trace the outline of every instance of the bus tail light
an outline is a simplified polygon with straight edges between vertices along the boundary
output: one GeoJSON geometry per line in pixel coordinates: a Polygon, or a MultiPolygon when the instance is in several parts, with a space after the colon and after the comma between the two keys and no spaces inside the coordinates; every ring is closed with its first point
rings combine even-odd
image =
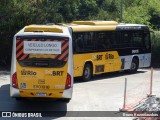
{"type": "Polygon", "coordinates": [[[12,87],[17,88],[18,88],[17,73],[15,72],[12,76],[12,87]]]}
{"type": "Polygon", "coordinates": [[[67,77],[66,82],[65,89],[69,89],[71,86],[71,75],[68,73],[67,72],[67,77]]]}

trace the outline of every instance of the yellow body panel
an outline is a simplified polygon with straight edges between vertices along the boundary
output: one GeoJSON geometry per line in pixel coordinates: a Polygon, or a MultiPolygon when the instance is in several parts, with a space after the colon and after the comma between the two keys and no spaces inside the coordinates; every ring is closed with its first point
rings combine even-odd
{"type": "Polygon", "coordinates": [[[26,26],[24,30],[24,32],[32,32],[37,31],[50,32],[63,33],[63,31],[61,27],[56,25],[49,26],[45,25],[28,25],[30,26],[26,26]]]}
{"type": "Polygon", "coordinates": [[[54,59],[55,55],[51,54],[31,54],[30,53],[29,58],[49,58],[54,59]]]}
{"type": "Polygon", "coordinates": [[[74,77],[82,76],[83,72],[84,66],[87,61],[92,62],[93,66],[93,74],[99,74],[107,72],[120,71],[121,69],[121,64],[122,66],[121,60],[117,52],[118,51],[111,51],[107,52],[100,52],[92,53],[78,54],[74,54],[74,77]],[[104,70],[97,72],[97,68],[99,68],[96,66],[104,66],[104,70]]]}
{"type": "Polygon", "coordinates": [[[117,25],[119,24],[115,21],[73,21],[72,24],[85,25],[117,25]]]}
{"type": "Polygon", "coordinates": [[[116,25],[100,26],[95,26],[83,25],[79,25],[77,26],[71,26],[74,33],[75,32],[81,32],[94,31],[103,31],[112,30],[116,30],[116,25]]]}
{"type": "MultiPolygon", "coordinates": [[[[121,70],[121,65],[122,65],[120,57],[117,52],[118,51],[108,51],[104,52],[100,52],[90,53],[78,54],[74,54],[74,77],[82,76],[83,74],[84,66],[87,61],[91,62],[93,66],[93,74],[99,74],[108,72],[119,71],[121,70]]],[[[115,21],[73,21],[71,25],[69,26],[72,28],[73,32],[83,32],[100,31],[115,31],[118,24],[120,24],[115,21]]]]}
{"type": "Polygon", "coordinates": [[[67,72],[68,67],[68,63],[66,63],[64,67],[60,68],[46,68],[24,67],[20,66],[18,62],[16,62],[17,72],[18,87],[21,92],[20,93],[21,96],[24,97],[37,97],[36,94],[36,92],[43,92],[47,94],[46,98],[47,97],[52,97],[57,98],[61,97],[65,88],[67,72]],[[22,84],[25,84],[25,88],[24,85],[22,88],[22,84]]]}
{"type": "MultiPolygon", "coordinates": [[[[51,98],[61,98],[63,93],[63,90],[53,90],[55,91],[51,90],[26,90],[20,89],[20,93],[21,97],[38,97],[38,98],[41,96],[36,96],[36,93],[40,92],[45,93],[46,93],[45,99],[46,97],[51,98]]],[[[44,97],[43,95],[42,99],[44,97]]]]}

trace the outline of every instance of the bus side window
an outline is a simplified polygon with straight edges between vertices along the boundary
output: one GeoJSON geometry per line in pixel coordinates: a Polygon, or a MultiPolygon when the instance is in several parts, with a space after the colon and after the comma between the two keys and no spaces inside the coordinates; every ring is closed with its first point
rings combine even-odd
{"type": "Polygon", "coordinates": [[[84,52],[94,51],[95,49],[95,41],[93,36],[93,32],[86,32],[82,33],[84,32],[80,32],[78,33],[73,33],[75,34],[75,38],[73,35],[73,43],[75,47],[73,47],[75,50],[75,52],[81,52],[86,53],[84,52]]]}
{"type": "Polygon", "coordinates": [[[150,42],[150,34],[148,33],[144,33],[144,39],[145,47],[147,50],[151,49],[150,42]]]}
{"type": "Polygon", "coordinates": [[[137,47],[135,46],[139,47],[143,47],[143,37],[141,32],[139,31],[135,31],[137,32],[133,32],[132,35],[132,39],[133,47],[137,47]]]}
{"type": "Polygon", "coordinates": [[[115,37],[116,35],[115,39],[115,43],[114,41],[113,46],[115,48],[122,48],[122,45],[121,40],[122,42],[121,38],[122,40],[120,32],[115,32],[115,37]]]}
{"type": "Polygon", "coordinates": [[[72,42],[73,46],[72,44],[73,48],[73,53],[76,53],[76,37],[75,33],[73,33],[72,38],[73,41],[72,42]]]}
{"type": "Polygon", "coordinates": [[[122,31],[121,34],[121,43],[122,47],[131,47],[131,45],[130,42],[131,44],[130,32],[126,31],[122,31]]]}
{"type": "Polygon", "coordinates": [[[107,49],[111,49],[116,43],[115,38],[115,32],[111,31],[107,31],[106,33],[105,31],[105,40],[104,44],[106,45],[107,49]]]}
{"type": "Polygon", "coordinates": [[[75,42],[76,40],[75,44],[76,42],[76,52],[80,52],[83,51],[84,46],[83,43],[84,39],[83,41],[84,37],[83,39],[83,33],[77,33],[76,38],[75,42]]]}
{"type": "Polygon", "coordinates": [[[104,32],[98,32],[97,35],[97,40],[96,38],[97,44],[97,50],[105,50],[107,48],[105,42],[105,40],[106,36],[104,32]]]}
{"type": "Polygon", "coordinates": [[[86,32],[84,35],[84,49],[86,52],[89,51],[93,51],[94,50],[95,42],[94,43],[93,39],[92,35],[93,37],[93,32],[86,32]]]}

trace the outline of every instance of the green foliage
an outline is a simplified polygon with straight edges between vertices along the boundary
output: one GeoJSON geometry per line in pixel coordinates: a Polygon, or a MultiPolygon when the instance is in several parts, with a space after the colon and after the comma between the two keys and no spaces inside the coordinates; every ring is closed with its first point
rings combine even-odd
{"type": "Polygon", "coordinates": [[[159,8],[160,1],[158,0],[133,0],[135,1],[131,0],[124,0],[124,11],[123,9],[124,15],[123,13],[124,22],[129,23],[127,22],[132,23],[139,23],[148,25],[149,27],[155,29],[159,29],[160,25],[160,20],[159,22],[160,16],[160,6],[159,8]]]}
{"type": "Polygon", "coordinates": [[[150,22],[149,21],[151,17],[152,16],[148,15],[148,9],[144,8],[141,6],[135,6],[133,7],[127,8],[126,11],[124,11],[123,17],[125,22],[128,23],[128,22],[131,23],[143,24],[150,25],[150,22]]]}
{"type": "Polygon", "coordinates": [[[79,4],[80,2],[79,7],[79,14],[77,18],[77,20],[88,20],[93,18],[91,17],[97,15],[98,9],[99,9],[97,5],[96,0],[79,0],[79,4]]]}
{"type": "Polygon", "coordinates": [[[153,35],[152,36],[152,61],[154,64],[159,63],[160,59],[160,53],[159,55],[160,49],[160,31],[155,31],[153,35]]]}
{"type": "Polygon", "coordinates": [[[75,1],[71,0],[63,0],[65,1],[61,1],[60,6],[60,10],[59,10],[62,16],[65,16],[64,20],[68,22],[69,22],[76,19],[78,17],[79,13],[79,3],[80,5],[79,0],[73,0],[75,1]]]}
{"type": "Polygon", "coordinates": [[[156,29],[160,29],[160,6],[159,8],[160,1],[156,0],[151,0],[153,1],[149,1],[149,13],[147,14],[150,14],[151,18],[149,22],[151,23],[152,28],[156,29]]]}
{"type": "MultiPolygon", "coordinates": [[[[22,28],[27,25],[32,24],[58,23],[61,22],[70,22],[74,20],[114,20],[119,21],[120,11],[120,0],[61,0],[63,1],[57,0],[0,0],[0,64],[10,63],[11,52],[12,44],[12,39],[15,33],[16,33],[22,28]]],[[[156,29],[156,30],[160,29],[160,0],[123,0],[123,21],[126,23],[133,23],[144,24],[148,25],[152,29],[156,29]]]]}

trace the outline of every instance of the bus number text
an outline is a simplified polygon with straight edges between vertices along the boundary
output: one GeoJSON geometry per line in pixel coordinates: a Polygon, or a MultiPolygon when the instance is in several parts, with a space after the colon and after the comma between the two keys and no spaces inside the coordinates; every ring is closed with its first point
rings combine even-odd
{"type": "Polygon", "coordinates": [[[33,85],[33,88],[36,89],[49,89],[51,87],[48,85],[33,85]]]}

